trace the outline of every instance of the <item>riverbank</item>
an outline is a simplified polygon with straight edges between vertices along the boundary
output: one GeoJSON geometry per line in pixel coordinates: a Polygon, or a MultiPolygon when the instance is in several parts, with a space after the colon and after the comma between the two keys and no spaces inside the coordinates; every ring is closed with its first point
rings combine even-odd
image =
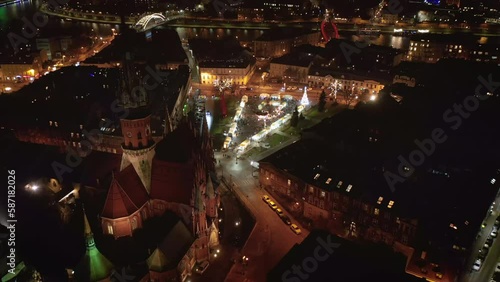
{"type": "MultiPolygon", "coordinates": [[[[395,29],[404,29],[405,32],[417,32],[435,34],[466,34],[474,36],[491,37],[500,37],[500,25],[487,24],[483,24],[475,26],[467,26],[459,25],[455,26],[436,23],[424,23],[412,25],[408,25],[398,24],[397,26],[391,25],[379,25],[373,26],[362,23],[357,24],[352,22],[347,23],[336,23],[340,32],[357,32],[361,29],[368,27],[375,28],[379,34],[395,34],[395,29]]],[[[265,30],[273,28],[302,28],[320,31],[320,23],[317,19],[313,21],[304,21],[298,20],[286,22],[256,22],[232,19],[226,19],[196,18],[185,15],[184,19],[171,20],[164,24],[166,26],[180,28],[203,28],[261,30],[265,30]]],[[[108,24],[120,24],[120,16],[90,13],[72,10],[53,10],[46,6],[42,5],[41,11],[51,16],[80,21],[108,24]]],[[[125,17],[126,24],[133,25],[138,21],[140,16],[125,17]]],[[[5,1],[17,1],[15,0],[2,0],[5,1]]]]}

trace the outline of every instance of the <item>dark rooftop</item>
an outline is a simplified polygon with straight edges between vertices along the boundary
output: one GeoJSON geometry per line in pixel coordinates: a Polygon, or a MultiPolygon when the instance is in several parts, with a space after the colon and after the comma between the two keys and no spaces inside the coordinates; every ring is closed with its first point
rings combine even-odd
{"type": "MultiPolygon", "coordinates": [[[[386,178],[389,172],[399,176],[401,158],[408,158],[408,154],[416,149],[415,140],[424,140],[436,126],[431,121],[407,109],[408,105],[398,105],[387,93],[381,93],[376,103],[360,104],[353,110],[346,110],[308,130],[304,131],[301,140],[287,147],[262,160],[261,163],[268,163],[326,191],[336,190],[374,206],[382,196],[381,208],[385,209],[389,201],[394,201],[392,209],[399,217],[419,219],[419,225],[429,240],[452,244],[448,236],[453,236],[456,243],[466,246],[472,241],[481,222],[498,189],[491,187],[489,181],[495,174],[493,160],[480,153],[469,154],[464,151],[484,135],[488,127],[484,123],[462,130],[467,140],[449,137],[445,146],[441,147],[421,165],[417,167],[411,175],[391,188],[386,178]],[[451,234],[454,230],[448,227],[451,222],[461,230],[460,236],[451,234]]],[[[485,145],[481,149],[488,151],[488,156],[499,153],[485,145]]],[[[419,93],[419,97],[414,97],[412,101],[418,99],[427,100],[426,94],[419,93]]],[[[434,114],[426,103],[427,108],[426,117],[434,114]]],[[[436,111],[440,119],[444,111],[436,111]]]]}
{"type": "Polygon", "coordinates": [[[151,31],[151,38],[147,38],[145,33],[138,33],[130,32],[125,35],[120,35],[106,48],[99,53],[88,59],[84,63],[90,64],[95,63],[108,63],[114,61],[119,61],[123,59],[123,54],[127,51],[134,52],[135,60],[141,62],[147,62],[153,64],[164,64],[170,62],[187,62],[187,56],[183,48],[178,34],[175,30],[167,29],[155,29],[151,31]]]}
{"type": "Polygon", "coordinates": [[[312,63],[316,58],[316,56],[312,54],[301,53],[295,52],[296,53],[292,53],[281,56],[282,57],[275,58],[271,60],[271,64],[280,64],[297,66],[302,67],[307,67],[311,65],[312,63]]]}
{"type": "Polygon", "coordinates": [[[271,282],[288,280],[292,281],[294,276],[299,280],[293,266],[303,267],[313,258],[318,257],[318,254],[324,254],[325,259],[321,261],[316,261],[318,266],[316,270],[308,273],[308,280],[318,282],[324,282],[339,281],[346,282],[369,281],[390,281],[399,282],[403,281],[407,282],[426,281],[405,273],[406,259],[404,255],[393,252],[389,247],[378,245],[360,245],[328,233],[325,231],[313,230],[300,244],[296,244],[278,263],[267,275],[267,281],[271,282]],[[318,249],[322,251],[315,251],[318,249]]]}
{"type": "Polygon", "coordinates": [[[0,53],[0,64],[33,64],[34,58],[35,60],[34,53],[36,52],[19,52],[14,54],[10,53],[0,53]]]}

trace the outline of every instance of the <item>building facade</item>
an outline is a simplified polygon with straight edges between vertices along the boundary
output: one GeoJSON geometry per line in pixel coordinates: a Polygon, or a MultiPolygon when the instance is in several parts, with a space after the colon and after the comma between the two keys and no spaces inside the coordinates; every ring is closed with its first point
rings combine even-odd
{"type": "Polygon", "coordinates": [[[291,63],[287,64],[275,62],[271,62],[270,67],[270,78],[283,78],[288,79],[292,82],[307,83],[307,75],[312,64],[312,62],[306,65],[300,64],[291,63]]]}
{"type": "Polygon", "coordinates": [[[42,50],[46,50],[47,54],[48,60],[61,59],[64,54],[69,50],[72,43],[72,38],[68,36],[69,37],[59,37],[37,38],[36,41],[36,45],[37,49],[42,50]]]}
{"type": "Polygon", "coordinates": [[[416,85],[416,79],[413,77],[411,77],[403,75],[395,75],[393,80],[393,84],[401,83],[406,85],[409,87],[415,87],[416,85]]]}
{"type": "Polygon", "coordinates": [[[354,88],[357,93],[361,94],[365,93],[368,94],[377,94],[384,88],[384,84],[382,82],[372,79],[366,79],[350,75],[336,74],[322,74],[313,70],[309,73],[307,81],[308,85],[315,88],[319,87],[323,87],[327,88],[333,84],[337,83],[337,90],[348,91],[354,88]]]}
{"type": "Polygon", "coordinates": [[[33,52],[22,52],[14,54],[8,55],[7,54],[1,57],[0,58],[0,63],[1,75],[0,79],[6,81],[25,81],[32,80],[40,75],[43,70],[43,63],[48,60],[46,49],[33,52]]]}
{"type": "Polygon", "coordinates": [[[250,62],[245,62],[245,60],[238,61],[233,64],[227,63],[227,61],[221,62],[202,62],[199,67],[201,79],[202,84],[212,85],[216,81],[224,80],[227,81],[232,81],[233,84],[240,85],[246,85],[252,76],[255,70],[255,65],[250,62]]]}
{"type": "Polygon", "coordinates": [[[445,44],[440,42],[434,42],[428,39],[420,39],[418,40],[410,40],[410,48],[407,54],[406,59],[408,61],[416,62],[435,63],[445,55],[445,44]]]}
{"type": "Polygon", "coordinates": [[[303,216],[315,222],[324,222],[327,227],[333,231],[340,232],[343,237],[346,232],[355,237],[370,241],[379,242],[392,245],[398,242],[409,247],[415,238],[417,225],[415,220],[400,217],[392,208],[396,203],[391,199],[380,196],[373,201],[365,200],[356,196],[355,190],[359,188],[352,185],[346,181],[337,180],[317,174],[314,180],[323,179],[327,185],[331,185],[332,189],[325,189],[304,181],[300,178],[276,168],[270,163],[259,163],[260,170],[259,177],[261,185],[286,198],[296,203],[296,208],[301,212],[303,216]]]}

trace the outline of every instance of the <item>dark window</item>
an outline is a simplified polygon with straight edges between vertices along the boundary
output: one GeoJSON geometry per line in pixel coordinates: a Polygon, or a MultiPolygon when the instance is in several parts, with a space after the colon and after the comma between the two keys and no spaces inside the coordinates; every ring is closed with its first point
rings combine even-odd
{"type": "Polygon", "coordinates": [[[138,132],[137,137],[138,139],[142,139],[142,137],[141,132],[138,132]]]}

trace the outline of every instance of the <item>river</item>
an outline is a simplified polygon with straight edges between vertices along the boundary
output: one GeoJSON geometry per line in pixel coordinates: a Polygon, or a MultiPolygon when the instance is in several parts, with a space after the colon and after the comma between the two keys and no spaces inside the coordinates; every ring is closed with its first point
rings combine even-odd
{"type": "MultiPolygon", "coordinates": [[[[0,7],[0,32],[4,41],[7,40],[3,45],[9,41],[5,35],[11,31],[22,36],[23,17],[33,23],[33,15],[37,12],[37,8],[41,1],[37,0],[30,0],[6,6],[0,7]]],[[[101,24],[86,22],[71,21],[54,17],[50,17],[47,25],[40,27],[42,33],[58,34],[62,33],[79,34],[83,33],[88,34],[92,32],[98,35],[106,36],[111,34],[111,28],[119,29],[118,25],[106,24],[101,24]]],[[[209,28],[189,28],[179,27],[174,29],[176,29],[181,39],[188,39],[196,37],[211,39],[221,38],[225,36],[234,36],[244,43],[250,42],[258,37],[264,32],[263,30],[247,29],[209,28]]],[[[386,33],[371,41],[377,45],[390,46],[401,49],[407,49],[409,44],[408,38],[393,36],[386,33]]],[[[345,36],[349,38],[353,38],[350,34],[345,36]]]]}

